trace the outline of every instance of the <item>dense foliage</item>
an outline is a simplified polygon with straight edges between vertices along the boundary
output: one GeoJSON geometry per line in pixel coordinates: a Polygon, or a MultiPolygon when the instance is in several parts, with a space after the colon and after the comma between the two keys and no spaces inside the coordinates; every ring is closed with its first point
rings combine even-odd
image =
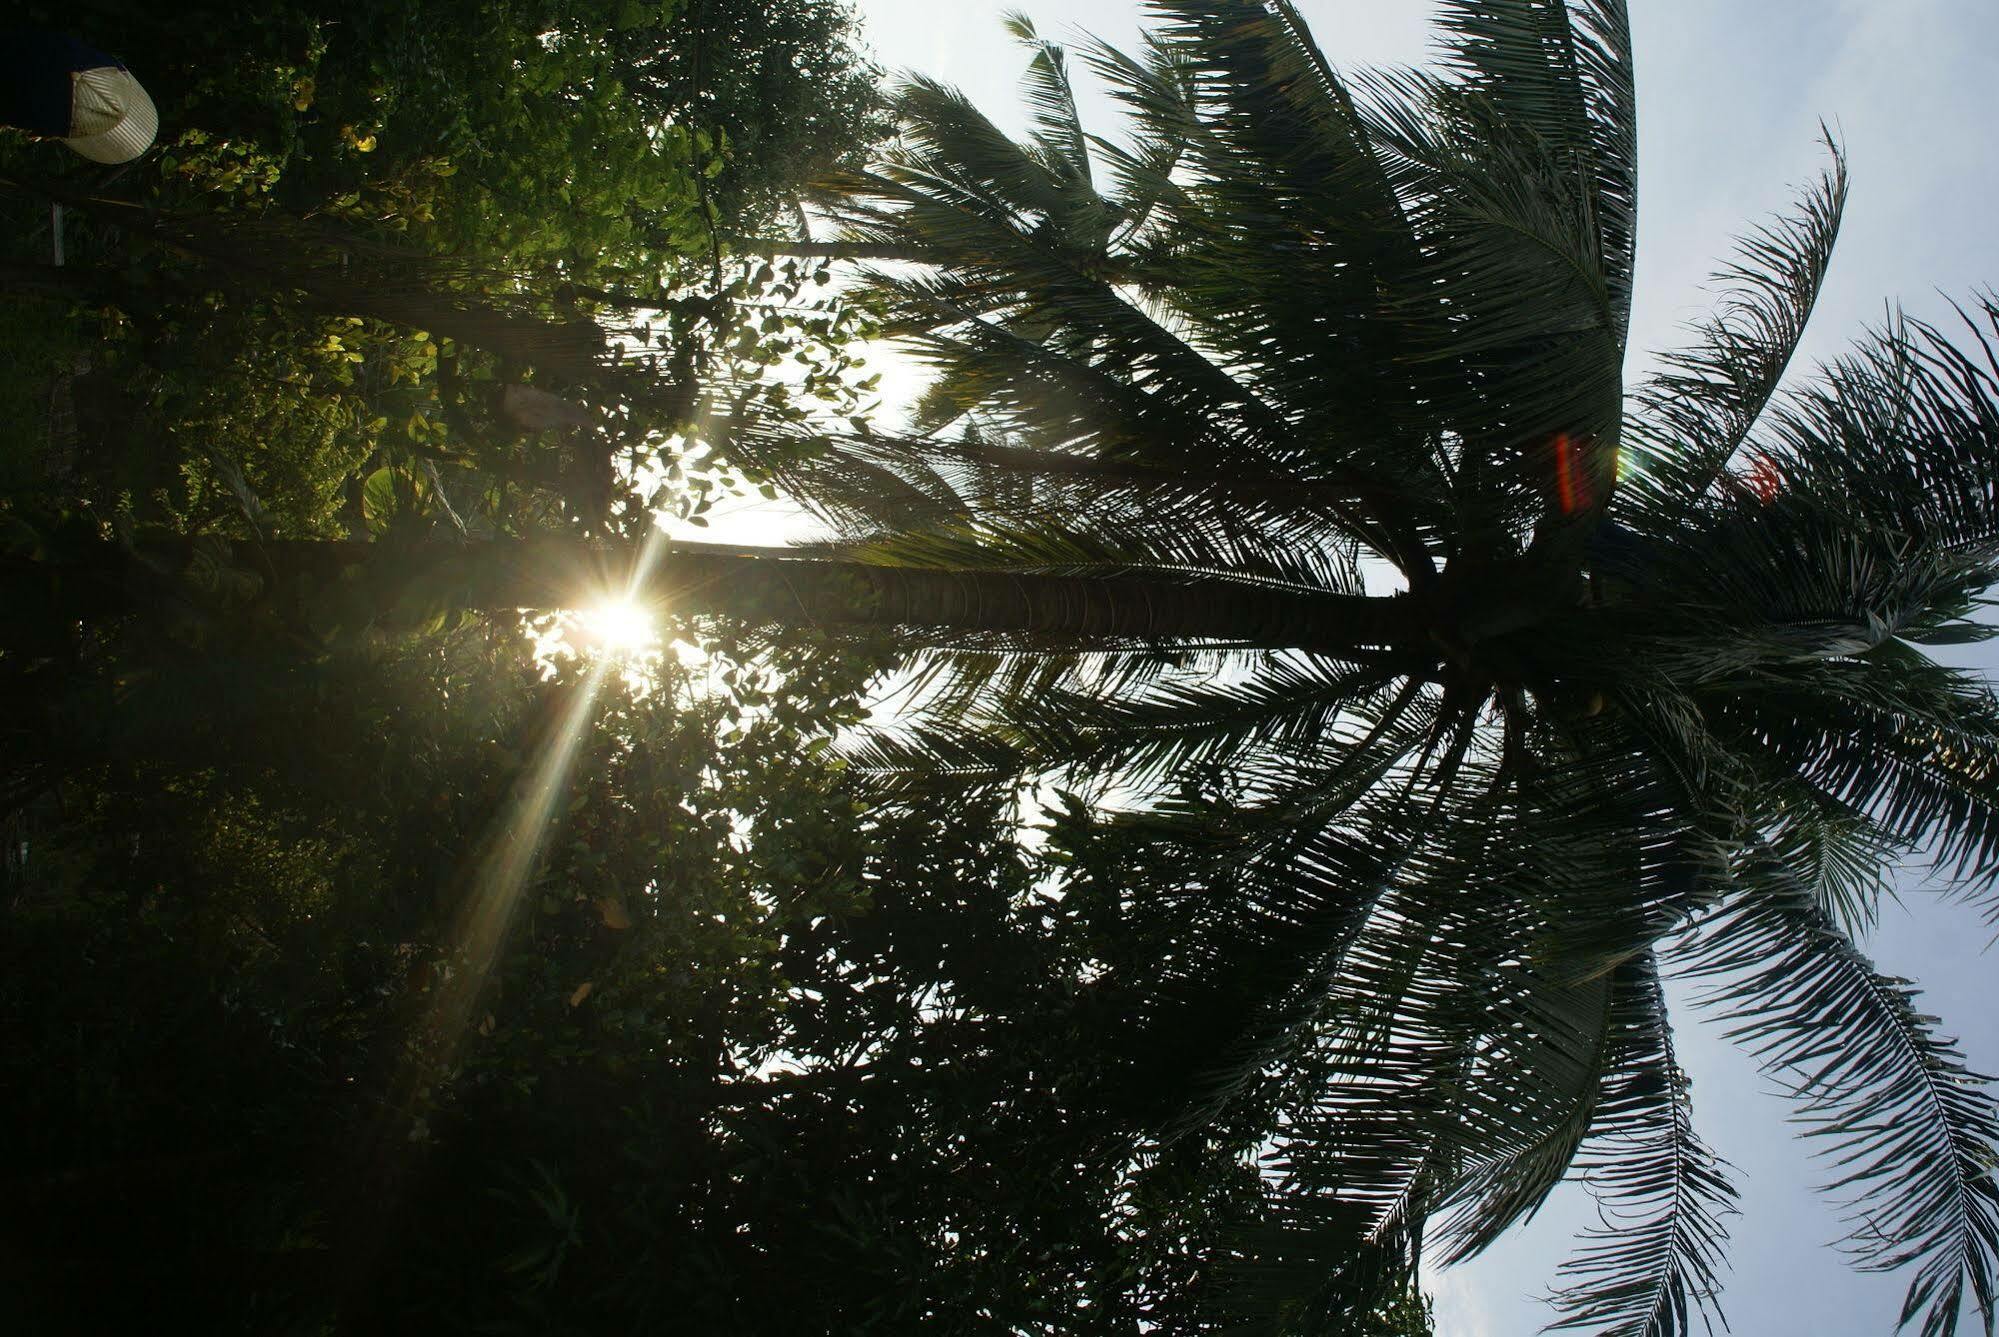
{"type": "MultiPolygon", "coordinates": [[[[1166,1147],[1123,1071],[1127,1021],[1079,982],[1149,949],[1114,907],[1148,857],[1069,808],[1043,833],[1005,791],[874,794],[830,745],[889,656],[884,641],[681,616],[678,647],[636,665],[564,653],[498,603],[468,609],[462,586],[387,579],[553,534],[583,560],[542,579],[577,600],[616,587],[630,554],[603,541],[704,513],[804,448],[739,452],[710,419],[781,427],[863,403],[855,337],[868,326],[808,264],[733,260],[737,240],[790,226],[794,197],[812,177],[861,164],[879,104],[842,7],[810,0],[171,8],[91,1],[23,16],[76,31],[127,59],[162,109],[161,147],[127,169],[98,170],[47,144],[0,139],[7,451],[0,480],[2,917],[0,921],[0,1293],[30,1330],[340,1331],[1126,1332],[1143,1320],[1192,1331],[1221,1322],[1208,1276],[1215,1242],[1249,1239],[1266,1209],[1253,1161],[1263,1110],[1166,1147]],[[325,550],[370,555],[363,569],[315,560],[325,550]],[[110,554],[119,578],[74,569],[110,554]]],[[[1424,1322],[1406,1295],[1384,1304],[1384,1332],[1424,1322]]]]}
{"type": "Polygon", "coordinates": [[[712,301],[729,237],[787,212],[802,183],[854,154],[874,130],[873,72],[850,41],[848,15],[832,4],[664,4],[280,5],[248,15],[114,4],[30,8],[24,19],[74,27],[129,59],[163,111],[158,151],[112,172],[16,136],[0,142],[12,292],[43,301],[11,308],[38,326],[5,377],[18,424],[4,467],[14,495],[88,510],[97,526],[167,526],[178,532],[374,533],[412,503],[479,533],[533,527],[557,516],[601,530],[617,502],[616,476],[650,464],[697,415],[695,380],[713,358],[786,356],[779,326],[837,347],[827,310],[799,297],[800,272],[738,275],[734,295],[766,302],[755,327],[712,301]],[[65,264],[50,266],[60,225],[65,264]]]}
{"type": "Polygon", "coordinates": [[[1253,1157],[1262,1113],[1162,1148],[1151,1133],[1159,1055],[1134,1057],[1125,1003],[1077,989],[1091,972],[1140,966],[1156,946],[1118,907],[1157,852],[1106,837],[1078,803],[1026,845],[1005,799],[913,791],[886,805],[854,787],[825,739],[848,722],[875,662],[817,641],[706,642],[707,660],[603,677],[567,660],[546,680],[519,639],[477,625],[392,652],[275,673],[209,652],[154,670],[164,679],[102,723],[58,794],[12,819],[5,964],[8,1244],[13,1302],[43,1330],[101,1330],[160,1318],[215,1331],[579,1331],[670,1326],[749,1332],[1124,1332],[1140,1318],[1195,1332],[1216,1319],[1203,1278],[1217,1241],[1254,1240],[1264,1209],[1253,1157]],[[461,1008],[452,984],[476,971],[461,926],[493,892],[563,718],[593,692],[588,728],[520,893],[501,960],[461,1008]]]}
{"type": "MultiPolygon", "coordinates": [[[[707,48],[766,30],[625,5],[526,16],[508,76],[643,133],[665,176],[516,179],[474,146],[447,162],[463,211],[428,202],[407,161],[384,147],[409,121],[353,119],[272,178],[253,161],[179,172],[136,199],[47,177],[14,181],[85,223],[78,272],[9,271],[25,294],[135,330],[124,432],[169,431],[163,476],[125,480],[95,454],[12,501],[4,578],[31,613],[7,630],[8,780],[31,851],[15,865],[23,999],[58,993],[46,969],[133,981],[176,1003],[168,1073],[117,1024],[58,1025],[44,1004],[19,1049],[96,1086],[36,1089],[22,1145],[60,1168],[22,1186],[51,1200],[94,1175],[75,1128],[126,1140],[108,1175],[176,1175],[157,1140],[206,1123],[277,1170],[213,1175],[201,1194],[120,1186],[131,1254],[183,1259],[187,1209],[249,1223],[207,1258],[242,1256],[258,1283],[215,1286],[191,1258],[176,1280],[235,1324],[1308,1332],[1426,1323],[1410,1273],[1478,1252],[1577,1170],[1608,1200],[1565,1278],[1561,1325],[1669,1337],[1714,1311],[1733,1190],[1703,1144],[1675,1053],[1662,980],[1705,975],[1830,1152],[1872,1267],[1912,1272],[1905,1321],[1946,1337],[1999,1287],[1999,1111],[1911,990],[1854,945],[1897,858],[1923,853],[1991,906],[1999,866],[1999,703],[1925,648],[1981,638],[1980,596],[1999,572],[1999,305],[1967,313],[1967,336],[1896,320],[1789,394],[1779,391],[1825,270],[1845,197],[1843,162],[1719,275],[1722,309],[1663,372],[1625,385],[1636,187],[1633,70],[1617,0],[1445,0],[1444,68],[1347,80],[1288,2],[1154,0],[1159,26],[1136,55],[1092,47],[1087,62],[1128,108],[1124,140],[1087,134],[1070,84],[1070,54],[1014,27],[1029,52],[1034,131],[1024,143],[920,78],[894,102],[898,137],[823,181],[833,244],[766,239],[754,250],[895,259],[859,277],[868,309],[937,371],[910,433],[855,417],[854,307],[787,262],[730,272],[723,254],[832,142],[717,115],[707,48]],[[698,624],[707,658],[663,662],[644,691],[605,670],[530,668],[508,614],[556,601],[607,553],[698,624]],[[727,479],[779,486],[816,509],[842,540],[805,553],[606,546],[662,500],[693,518],[727,479]],[[242,389],[250,331],[357,391],[358,437],[298,425],[329,393],[290,374],[267,423],[242,389]],[[845,745],[834,734],[892,647],[908,711],[845,745]],[[756,141],[771,174],[743,177],[723,214],[732,156],[756,141]],[[214,362],[148,379],[190,337],[214,362]],[[482,254],[451,231],[511,210],[482,254]],[[659,65],[633,54],[674,31],[694,49],[659,65]],[[402,162],[363,190],[340,164],[402,162]]],[[[733,97],[802,66],[732,55],[733,97]]]]}

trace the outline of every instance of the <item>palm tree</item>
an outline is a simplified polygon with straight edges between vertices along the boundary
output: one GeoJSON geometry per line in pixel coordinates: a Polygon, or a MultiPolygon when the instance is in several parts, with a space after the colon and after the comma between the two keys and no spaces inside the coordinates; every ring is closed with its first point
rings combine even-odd
{"type": "MultiPolygon", "coordinates": [[[[1139,796],[1105,828],[1172,853],[1121,908],[1145,951],[1078,984],[1129,1022],[1105,1079],[1166,1150],[1256,1103],[1271,1110],[1271,1236],[1232,1261],[1236,1313],[1293,1325],[1366,1304],[1349,1257],[1470,1256],[1537,1209],[1567,1172],[1585,1170],[1622,1225],[1588,1240],[1568,1269],[1561,1324],[1609,1333],[1675,1334],[1713,1305],[1731,1186],[1696,1132],[1663,1001],[1668,967],[1705,976],[1745,1042],[1790,1083],[1837,1172],[1863,1266],[1914,1270],[1904,1318],[1940,1336],[1974,1308],[1990,1326],[1999,1253],[1999,1109],[1902,983],[1879,974],[1856,946],[1894,858],[1921,851],[1999,914],[1999,699],[1921,648],[1983,636],[1972,617],[1999,561],[1999,305],[1980,303],[1963,350],[1930,326],[1896,320],[1798,392],[1778,392],[1827,263],[1846,186],[1839,156],[1793,214],[1752,234],[1722,276],[1722,308],[1656,376],[1623,384],[1634,243],[1635,139],[1628,25],[1618,0],[1442,0],[1443,69],[1344,80],[1284,0],[1152,0],[1159,24],[1137,57],[1095,45],[1083,57],[1131,113],[1129,140],[1093,137],[1077,121],[1066,53],[1014,23],[1031,50],[1032,138],[1015,143],[952,91],[919,78],[901,92],[902,141],[875,169],[837,183],[842,245],[896,262],[866,274],[871,300],[938,373],[907,434],[827,434],[801,463],[793,427],[716,419],[722,445],[784,479],[841,531],[843,543],[818,553],[683,552],[658,568],[675,601],[760,618],[890,626],[925,658],[921,710],[855,752],[884,782],[1008,783],[1050,775],[1139,796]]],[[[391,554],[399,574],[436,577],[482,607],[559,601],[546,551],[496,547],[391,554]]],[[[99,552],[85,581],[17,561],[4,574],[26,597],[131,596],[132,561],[99,552]]],[[[371,558],[362,547],[265,545],[252,562],[277,584],[371,558]]]]}
{"type": "MultiPolygon", "coordinates": [[[[1080,125],[1065,52],[1012,20],[1030,51],[1031,138],[1016,143],[953,91],[919,77],[901,91],[899,145],[829,202],[842,238],[814,250],[890,262],[864,272],[886,322],[937,374],[907,436],[839,435],[787,475],[870,563],[1159,591],[1174,586],[1209,616],[1205,635],[1075,624],[933,634],[926,709],[858,754],[883,775],[1107,777],[1147,797],[1121,823],[1184,851],[1178,886],[1132,888],[1132,917],[1155,925],[1157,957],[1121,994],[1173,1052],[1210,1055],[1197,1084],[1156,1070],[1160,1138],[1192,1136],[1234,1103],[1275,1093],[1282,1112],[1269,1167],[1278,1216],[1300,1234],[1351,1228],[1461,1260],[1537,1209],[1564,1173],[1585,1169],[1622,1224],[1586,1242],[1558,1299],[1565,1327],[1672,1334],[1713,1303],[1731,1186],[1695,1131],[1663,1004],[1666,967],[1708,978],[1738,1037],[1790,1084],[1837,1175],[1862,1267],[1914,1270],[1903,1320],[1942,1335],[1974,1308],[1991,1328],[1999,1237],[1999,1110],[1903,983],[1877,973],[1856,945],[1895,858],[1922,851],[1999,914],[1999,700],[1921,649],[1985,636],[1971,618],[1999,551],[1999,381],[1991,300],[1967,316],[1969,354],[1928,325],[1897,319],[1798,392],[1778,392],[1833,248],[1847,182],[1840,154],[1791,215],[1753,232],[1721,275],[1722,307],[1655,375],[1624,385],[1635,229],[1635,122],[1628,21],[1618,0],[1443,0],[1443,69],[1345,80],[1284,0],[1152,0],[1158,24],[1136,57],[1095,44],[1082,57],[1130,113],[1129,139],[1103,139],[1080,125]],[[1280,646],[1260,611],[1289,603],[1298,620],[1280,646]]],[[[1309,1313],[1324,1273],[1269,1290],[1272,1315],[1309,1313]]]]}

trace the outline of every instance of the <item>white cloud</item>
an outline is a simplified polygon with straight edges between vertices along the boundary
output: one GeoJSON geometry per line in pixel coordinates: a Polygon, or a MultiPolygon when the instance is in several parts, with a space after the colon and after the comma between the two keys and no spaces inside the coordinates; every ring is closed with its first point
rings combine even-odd
{"type": "Polygon", "coordinates": [[[1433,1271],[1427,1266],[1424,1270],[1424,1287],[1434,1302],[1435,1330],[1439,1337],[1497,1337],[1497,1333],[1480,1288],[1473,1285],[1463,1274],[1449,1270],[1433,1271]]]}

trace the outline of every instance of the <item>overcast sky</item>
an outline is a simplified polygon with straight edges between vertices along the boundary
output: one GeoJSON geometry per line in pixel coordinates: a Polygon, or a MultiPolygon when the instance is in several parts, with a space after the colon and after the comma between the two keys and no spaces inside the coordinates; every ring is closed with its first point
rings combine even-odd
{"type": "MultiPolygon", "coordinates": [[[[1849,153],[1853,182],[1842,240],[1804,352],[1812,359],[1829,356],[1897,299],[1913,314],[1945,319],[1945,295],[1964,298],[1999,280],[1991,234],[1999,212],[1999,149],[1984,114],[1999,80],[1999,5],[1989,0],[1632,0],[1641,112],[1640,260],[1633,326],[1634,351],[1671,346],[1680,326],[1706,308],[1701,283],[1744,225],[1781,208],[1824,163],[1818,124],[1829,123],[1849,153]]],[[[1735,1221],[1726,1309],[1735,1332],[1755,1337],[1889,1333],[1907,1277],[1854,1275],[1827,1245],[1841,1234],[1837,1213],[1808,1187],[1822,1176],[1783,1120],[1788,1108],[1753,1070],[1687,1008],[1680,1013],[1684,1055],[1694,1075],[1697,1118],[1708,1139],[1737,1168],[1744,1213],[1735,1221]]],[[[1122,45],[1140,28],[1139,0],[857,0],[872,46],[890,70],[919,70],[962,87],[1002,125],[1021,125],[1015,93],[1023,56],[999,27],[1003,11],[1024,9],[1047,37],[1087,31],[1122,45]]],[[[1999,1071],[1999,1032],[1988,927],[1908,880],[1905,911],[1892,907],[1871,949],[1883,969],[1917,978],[1981,1071],[1999,1071]]],[[[1539,1220],[1484,1256],[1433,1281],[1442,1337],[1526,1337],[1552,1316],[1534,1297],[1546,1291],[1574,1230],[1594,1219],[1586,1194],[1567,1188],[1539,1220]]],[[[1425,60],[1430,0],[1298,0],[1325,51],[1341,68],[1425,60]]],[[[1084,104],[1099,126],[1109,119],[1108,103],[1084,104]]]]}

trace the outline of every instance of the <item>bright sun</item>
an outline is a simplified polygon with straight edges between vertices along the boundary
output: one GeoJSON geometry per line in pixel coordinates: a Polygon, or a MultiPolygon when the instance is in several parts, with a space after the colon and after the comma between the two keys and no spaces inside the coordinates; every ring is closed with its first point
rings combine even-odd
{"type": "Polygon", "coordinates": [[[649,609],[629,600],[610,600],[576,612],[568,638],[573,645],[602,654],[627,659],[646,655],[659,649],[660,637],[655,618],[649,609]]]}

